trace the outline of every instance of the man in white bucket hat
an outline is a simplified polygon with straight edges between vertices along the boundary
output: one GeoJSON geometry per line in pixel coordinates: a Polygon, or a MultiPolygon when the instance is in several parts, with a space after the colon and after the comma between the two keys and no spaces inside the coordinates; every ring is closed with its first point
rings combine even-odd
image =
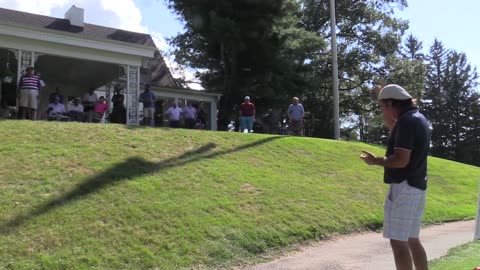
{"type": "Polygon", "coordinates": [[[400,86],[393,83],[382,88],[378,96],[379,104],[385,124],[390,130],[387,150],[385,156],[379,157],[363,149],[361,157],[368,165],[376,165],[384,167],[384,182],[390,185],[385,199],[384,210],[383,236],[390,240],[397,270],[412,270],[414,264],[416,270],[426,270],[428,266],[426,253],[419,239],[419,235],[425,203],[425,196],[427,185],[427,159],[430,143],[430,130],[427,119],[418,111],[410,94],[400,86]]]}

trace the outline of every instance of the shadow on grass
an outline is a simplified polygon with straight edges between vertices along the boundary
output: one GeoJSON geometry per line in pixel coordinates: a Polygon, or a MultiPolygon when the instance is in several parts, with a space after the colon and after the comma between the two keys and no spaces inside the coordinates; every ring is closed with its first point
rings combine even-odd
{"type": "Polygon", "coordinates": [[[54,209],[62,206],[82,197],[113,185],[119,182],[127,181],[143,175],[150,174],[178,166],[181,166],[201,160],[213,158],[254,147],[282,138],[281,136],[276,136],[267,138],[224,151],[210,152],[217,146],[212,143],[207,144],[195,150],[186,152],[179,156],[175,157],[159,162],[151,162],[141,158],[131,158],[115,165],[102,173],[91,177],[76,187],[71,191],[44,203],[34,208],[26,214],[19,215],[12,219],[3,223],[0,228],[0,234],[6,234],[21,226],[26,222],[36,217],[44,214],[54,209]]]}

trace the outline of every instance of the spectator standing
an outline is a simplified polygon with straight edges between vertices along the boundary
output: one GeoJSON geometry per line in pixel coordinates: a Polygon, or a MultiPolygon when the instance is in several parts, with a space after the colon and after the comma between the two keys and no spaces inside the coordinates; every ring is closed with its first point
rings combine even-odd
{"type": "Polygon", "coordinates": [[[168,117],[169,121],[169,124],[171,128],[178,128],[180,125],[180,117],[182,113],[182,109],[177,106],[178,105],[174,103],[167,111],[166,113],[168,117]]]}
{"type": "Polygon", "coordinates": [[[10,110],[5,99],[2,97],[1,96],[0,105],[0,119],[8,119],[10,116],[10,110]]]}
{"type": "Polygon", "coordinates": [[[110,118],[110,122],[115,123],[125,124],[126,122],[126,109],[124,104],[125,96],[121,93],[121,89],[119,86],[115,86],[114,95],[111,100],[113,105],[112,114],[111,112],[110,118]]]}
{"type": "Polygon", "coordinates": [[[299,98],[297,97],[293,97],[292,102],[289,107],[288,110],[288,114],[290,131],[292,135],[301,136],[303,136],[304,124],[304,117],[305,113],[303,105],[299,102],[299,98]]]}
{"type": "Polygon", "coordinates": [[[20,78],[18,88],[20,92],[20,99],[19,103],[21,114],[21,119],[27,119],[27,112],[31,120],[36,120],[38,105],[39,90],[42,86],[40,77],[34,74],[34,70],[33,67],[28,67],[26,70],[26,74],[20,78]]]}
{"type": "Polygon", "coordinates": [[[155,115],[154,119],[155,125],[156,126],[160,127],[163,126],[163,100],[159,99],[158,98],[155,102],[155,115]]]}
{"type": "Polygon", "coordinates": [[[201,102],[196,106],[197,112],[197,120],[199,120],[203,126],[204,127],[206,127],[207,121],[207,117],[208,115],[204,108],[204,104],[205,103],[201,102]]]}
{"type": "Polygon", "coordinates": [[[94,111],[95,104],[98,102],[98,97],[96,93],[94,88],[90,88],[88,92],[84,94],[82,101],[87,122],[92,122],[92,119],[94,111]]]}
{"type": "Polygon", "coordinates": [[[240,104],[240,131],[243,132],[247,129],[247,132],[253,132],[253,122],[255,118],[255,114],[256,112],[254,104],[250,101],[250,97],[246,96],[243,103],[240,104]]]}
{"type": "Polygon", "coordinates": [[[148,126],[152,126],[154,125],[153,120],[154,120],[155,108],[155,95],[150,90],[150,85],[146,83],[145,87],[145,91],[144,92],[140,94],[139,101],[141,103],[143,103],[143,125],[148,126]]]}
{"type": "Polygon", "coordinates": [[[184,108],[184,112],[183,114],[186,128],[191,129],[195,128],[197,116],[197,110],[193,107],[191,103],[187,103],[189,104],[184,108]]]}

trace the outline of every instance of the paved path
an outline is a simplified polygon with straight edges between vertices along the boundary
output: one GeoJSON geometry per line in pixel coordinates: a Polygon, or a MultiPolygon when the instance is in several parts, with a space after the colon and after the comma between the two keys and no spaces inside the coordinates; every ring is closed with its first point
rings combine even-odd
{"type": "MultiPolygon", "coordinates": [[[[268,263],[257,265],[247,269],[251,270],[334,270],[394,270],[395,267],[389,241],[383,238],[381,233],[364,233],[355,235],[339,237],[328,241],[322,242],[317,246],[307,247],[293,254],[268,263]]],[[[423,228],[421,232],[421,240],[426,249],[427,255],[429,260],[435,259],[445,255],[450,248],[469,242],[473,241],[474,233],[475,221],[467,221],[465,222],[457,222],[423,228]]]]}

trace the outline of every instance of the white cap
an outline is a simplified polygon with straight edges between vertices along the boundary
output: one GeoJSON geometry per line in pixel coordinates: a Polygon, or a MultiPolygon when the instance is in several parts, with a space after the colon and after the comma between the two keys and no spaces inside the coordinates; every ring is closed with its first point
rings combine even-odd
{"type": "Polygon", "coordinates": [[[405,89],[398,85],[394,84],[390,84],[388,85],[387,85],[381,89],[378,98],[378,100],[390,99],[399,100],[405,100],[412,99],[412,97],[405,89]]]}
{"type": "Polygon", "coordinates": [[[249,96],[245,96],[245,100],[248,100],[246,99],[250,100],[250,97],[249,96]]]}

